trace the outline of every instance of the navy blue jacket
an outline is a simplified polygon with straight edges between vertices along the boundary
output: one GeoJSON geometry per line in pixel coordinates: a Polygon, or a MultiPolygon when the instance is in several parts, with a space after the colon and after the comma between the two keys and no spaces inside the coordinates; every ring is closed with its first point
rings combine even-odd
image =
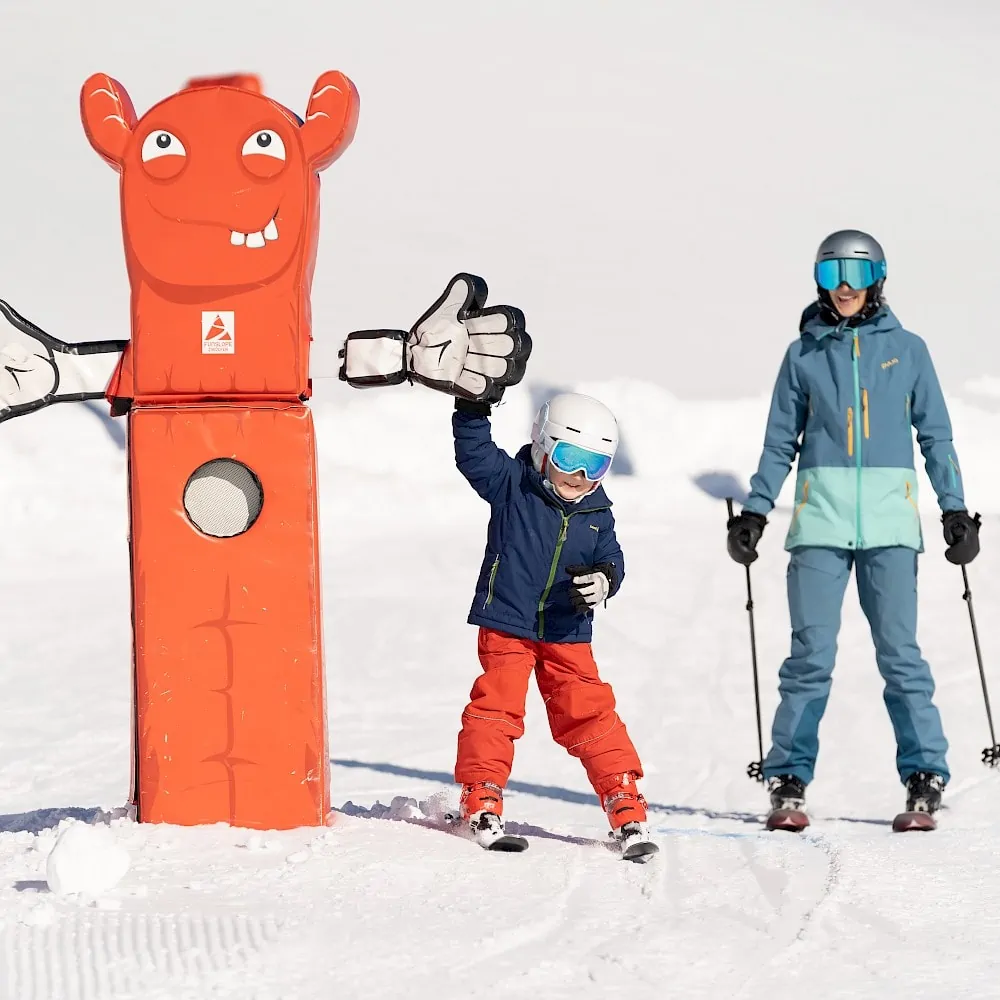
{"type": "Polygon", "coordinates": [[[453,416],[456,463],[460,472],[491,507],[486,549],[468,622],[517,636],[549,642],[587,642],[591,641],[593,612],[577,612],[570,603],[568,566],[608,564],[610,571],[610,597],[617,592],[624,577],[624,558],[616,538],[610,502],[602,486],[576,503],[565,502],[551,491],[531,463],[530,445],[525,445],[513,459],[492,441],[489,418],[456,411],[453,416]]]}

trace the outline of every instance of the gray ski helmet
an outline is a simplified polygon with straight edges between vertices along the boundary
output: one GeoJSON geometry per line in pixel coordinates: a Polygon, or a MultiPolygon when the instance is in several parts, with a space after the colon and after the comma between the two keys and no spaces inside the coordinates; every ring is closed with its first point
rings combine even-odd
{"type": "MultiPolygon", "coordinates": [[[[815,261],[816,266],[826,260],[840,259],[845,260],[863,260],[881,264],[882,277],[869,286],[864,307],[850,322],[852,326],[874,315],[884,304],[882,295],[886,269],[885,255],[882,247],[874,237],[860,230],[841,230],[831,234],[824,239],[817,250],[815,261]]],[[[841,322],[842,318],[834,306],[830,292],[820,286],[817,279],[818,301],[827,319],[834,324],[841,322]]]]}
{"type": "Polygon", "coordinates": [[[881,245],[869,234],[856,230],[842,230],[829,235],[819,246],[816,256],[816,263],[829,259],[867,259],[873,261],[885,261],[885,255],[881,245]]]}

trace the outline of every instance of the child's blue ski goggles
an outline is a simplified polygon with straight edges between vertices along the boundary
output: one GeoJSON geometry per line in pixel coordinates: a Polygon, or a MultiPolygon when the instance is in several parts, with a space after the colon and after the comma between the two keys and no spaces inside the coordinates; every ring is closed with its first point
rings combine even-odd
{"type": "Polygon", "coordinates": [[[832,291],[845,283],[854,290],[859,291],[873,285],[878,281],[886,277],[886,264],[885,260],[875,261],[856,258],[843,258],[819,261],[815,265],[814,272],[816,283],[825,290],[832,291]]]}
{"type": "Polygon", "coordinates": [[[581,470],[589,481],[596,482],[604,477],[612,464],[612,456],[599,453],[564,440],[558,440],[550,454],[550,462],[559,472],[570,475],[581,470]]]}

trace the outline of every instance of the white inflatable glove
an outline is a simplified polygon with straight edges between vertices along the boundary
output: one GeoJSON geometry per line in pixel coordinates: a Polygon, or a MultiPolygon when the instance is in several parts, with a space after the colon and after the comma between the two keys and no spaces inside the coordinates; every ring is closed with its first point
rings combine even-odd
{"type": "Polygon", "coordinates": [[[0,313],[10,326],[0,326],[0,422],[41,408],[55,402],[102,398],[126,342],[122,341],[88,342],[69,344],[52,337],[19,314],[6,301],[0,300],[0,313]]]}
{"type": "Polygon", "coordinates": [[[525,329],[524,316],[518,308],[504,305],[484,308],[488,292],[484,279],[464,272],[453,277],[442,295],[417,322],[409,333],[392,330],[357,331],[349,334],[339,356],[343,359],[339,378],[358,388],[418,381],[434,389],[469,400],[499,402],[505,388],[522,380],[532,343],[525,329]]]}
{"type": "Polygon", "coordinates": [[[602,571],[595,568],[580,566],[566,567],[571,579],[569,593],[571,602],[576,610],[580,612],[586,612],[607,599],[611,588],[608,576],[602,571]]]}

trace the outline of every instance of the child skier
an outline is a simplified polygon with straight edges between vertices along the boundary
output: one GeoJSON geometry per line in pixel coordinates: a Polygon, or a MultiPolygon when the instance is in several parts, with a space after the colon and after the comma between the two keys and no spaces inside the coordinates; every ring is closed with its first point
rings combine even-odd
{"type": "Polygon", "coordinates": [[[928,829],[949,778],[947,743],[933,695],[935,682],[917,644],[917,558],[923,550],[911,429],[915,428],[929,478],[941,508],[947,560],[960,566],[972,561],[979,551],[979,521],[968,513],[946,404],[925,341],[904,329],[882,298],[887,263],[881,246],[867,233],[851,230],[834,233],[819,246],[814,269],[818,299],[803,312],[799,339],[788,348],[776,382],[761,460],[742,512],[728,523],[728,554],[745,566],[757,559],[756,547],[793,461],[798,458],[795,510],[784,546],[790,551],[787,585],[792,628],[791,654],[780,669],[780,701],[773,724],[773,745],[763,764],[773,810],[769,824],[799,829],[805,822],[805,788],[812,781],[818,750],[818,730],[829,696],[844,594],[853,567],[864,613],[870,623],[878,667],[885,682],[884,699],[896,736],[898,774],[907,791],[906,812],[897,817],[897,829],[928,829]]]}
{"type": "Polygon", "coordinates": [[[462,784],[461,815],[483,847],[524,849],[504,834],[502,793],[511,772],[515,740],[522,735],[527,689],[533,671],[544,701],[553,738],[581,762],[608,818],[613,836],[628,860],[643,860],[658,849],[647,838],[645,801],[635,786],[643,771],[638,755],[616,711],[612,688],[600,680],[590,645],[594,607],[619,591],[624,574],[623,556],[616,538],[610,502],[601,484],[611,465],[619,441],[614,414],[598,401],[580,394],[560,394],[543,404],[534,421],[530,441],[512,458],[492,442],[489,404],[456,399],[453,426],[457,468],[491,508],[486,551],[468,621],[479,626],[478,650],[483,672],[474,684],[459,734],[455,780],[462,784]]]}

